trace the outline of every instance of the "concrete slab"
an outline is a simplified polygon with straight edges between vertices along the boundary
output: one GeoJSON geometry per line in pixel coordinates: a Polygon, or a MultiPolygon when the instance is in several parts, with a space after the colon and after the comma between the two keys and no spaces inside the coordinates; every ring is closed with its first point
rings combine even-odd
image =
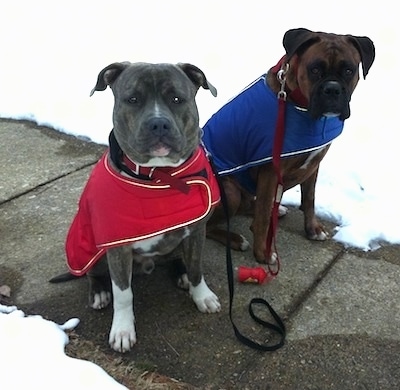
{"type": "MultiPolygon", "coordinates": [[[[21,282],[18,286],[14,286],[13,293],[16,304],[29,304],[53,295],[57,295],[60,291],[59,287],[47,282],[52,277],[66,271],[64,249],[64,244],[67,231],[77,208],[77,204],[84,184],[92,168],[87,167],[32,190],[28,195],[17,198],[0,206],[1,213],[0,226],[3,244],[1,250],[0,267],[12,268],[21,282]]],[[[68,290],[71,286],[67,284],[62,285],[68,290]]]]}
{"type": "Polygon", "coordinates": [[[29,122],[22,122],[7,120],[1,120],[0,133],[2,138],[0,160],[2,170],[0,186],[0,204],[6,200],[24,193],[64,175],[94,163],[105,149],[103,146],[77,139],[41,126],[37,126],[29,122]]]}
{"type": "Polygon", "coordinates": [[[393,264],[380,259],[369,259],[361,258],[352,254],[346,254],[338,261],[314,292],[311,297],[302,304],[302,308],[291,320],[289,339],[302,339],[317,335],[357,335],[400,341],[400,283],[400,268],[398,264],[393,264]]]}
{"type": "MultiPolygon", "coordinates": [[[[130,353],[122,356],[110,350],[107,341],[112,314],[111,307],[99,312],[87,307],[87,284],[84,278],[57,285],[47,283],[50,278],[66,270],[64,262],[64,240],[81,192],[92,166],[105,148],[24,123],[0,121],[0,132],[3,138],[0,155],[5,178],[2,182],[0,208],[0,283],[11,286],[12,296],[7,302],[15,304],[27,313],[39,314],[61,324],[72,316],[82,320],[76,331],[80,338],[92,341],[112,359],[132,363],[139,367],[178,379],[202,389],[398,389],[400,385],[400,367],[398,360],[400,345],[398,326],[400,318],[398,277],[400,262],[400,248],[393,245],[371,253],[347,250],[335,242],[310,242],[304,238],[301,212],[294,209],[279,223],[278,248],[282,261],[282,268],[278,277],[268,284],[260,285],[235,283],[234,320],[244,334],[259,341],[273,341],[271,334],[250,320],[247,311],[249,300],[254,297],[264,297],[285,320],[288,332],[286,346],[273,353],[260,353],[245,346],[236,339],[228,315],[229,298],[226,275],[225,247],[207,240],[204,259],[204,271],[208,284],[219,295],[223,308],[219,314],[207,315],[198,312],[186,292],[175,287],[170,264],[160,265],[151,275],[134,277],[135,309],[137,320],[138,343],[130,353]],[[14,145],[14,154],[7,146],[14,145]]],[[[255,266],[250,252],[233,252],[234,268],[240,265],[255,266]]],[[[248,217],[234,218],[233,227],[251,240],[248,217]]]]}

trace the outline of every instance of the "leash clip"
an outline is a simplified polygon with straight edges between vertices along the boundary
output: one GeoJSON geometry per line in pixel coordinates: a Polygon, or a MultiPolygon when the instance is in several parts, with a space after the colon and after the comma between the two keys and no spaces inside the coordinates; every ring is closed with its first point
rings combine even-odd
{"type": "Polygon", "coordinates": [[[280,99],[286,101],[287,97],[287,94],[285,90],[286,80],[286,73],[288,72],[289,68],[289,63],[286,63],[277,73],[277,78],[281,86],[280,90],[277,95],[278,99],[280,99]]]}

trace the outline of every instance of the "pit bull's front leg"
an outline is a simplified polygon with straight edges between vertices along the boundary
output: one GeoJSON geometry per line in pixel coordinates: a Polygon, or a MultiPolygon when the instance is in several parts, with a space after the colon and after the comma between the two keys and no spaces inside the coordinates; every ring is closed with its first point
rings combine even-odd
{"type": "Polygon", "coordinates": [[[206,283],[202,272],[201,261],[205,239],[206,229],[205,223],[202,223],[187,237],[182,241],[183,253],[183,259],[187,274],[181,276],[180,286],[188,288],[190,296],[191,296],[199,311],[205,313],[215,313],[220,311],[221,307],[218,297],[210,289],[206,283]]]}
{"type": "Polygon", "coordinates": [[[130,246],[124,246],[122,247],[112,248],[107,251],[107,259],[112,283],[113,301],[113,317],[111,329],[109,337],[109,344],[115,351],[122,352],[126,352],[130,350],[136,342],[135,320],[133,308],[133,293],[131,285],[132,277],[132,267],[133,263],[132,254],[132,250],[130,246]]]}

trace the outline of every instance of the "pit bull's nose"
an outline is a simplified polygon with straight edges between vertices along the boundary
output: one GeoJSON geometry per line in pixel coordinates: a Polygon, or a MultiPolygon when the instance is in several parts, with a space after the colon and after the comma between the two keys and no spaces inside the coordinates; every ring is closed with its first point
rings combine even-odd
{"type": "Polygon", "coordinates": [[[169,131],[172,128],[171,123],[167,118],[163,117],[155,117],[150,119],[147,123],[147,127],[153,134],[158,135],[162,135],[169,131]]]}
{"type": "Polygon", "coordinates": [[[338,82],[334,81],[329,81],[324,84],[323,89],[322,91],[324,95],[331,97],[339,96],[342,92],[342,88],[340,84],[338,82]]]}

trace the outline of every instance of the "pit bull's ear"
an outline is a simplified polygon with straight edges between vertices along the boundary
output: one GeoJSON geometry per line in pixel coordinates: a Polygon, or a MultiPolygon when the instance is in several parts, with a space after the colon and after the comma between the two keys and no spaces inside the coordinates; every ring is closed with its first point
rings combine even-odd
{"type": "Polygon", "coordinates": [[[367,37],[363,36],[362,37],[349,35],[350,40],[360,53],[364,80],[367,75],[369,70],[373,63],[375,58],[375,47],[371,39],[367,37]]]}
{"type": "Polygon", "coordinates": [[[197,67],[191,64],[185,63],[180,63],[176,65],[184,71],[184,72],[194,84],[197,88],[202,87],[209,90],[215,98],[217,95],[217,91],[215,87],[208,81],[204,73],[197,67]]]}
{"type": "Polygon", "coordinates": [[[114,63],[109,65],[100,72],[98,76],[96,85],[91,91],[90,96],[92,96],[95,91],[104,91],[108,85],[111,85],[122,72],[125,69],[130,65],[130,62],[120,62],[114,63]]]}
{"type": "Polygon", "coordinates": [[[319,39],[315,34],[315,33],[307,29],[303,28],[299,28],[295,29],[288,30],[284,35],[283,40],[283,45],[286,51],[286,57],[288,61],[293,55],[300,52],[304,50],[315,42],[319,39]]]}

